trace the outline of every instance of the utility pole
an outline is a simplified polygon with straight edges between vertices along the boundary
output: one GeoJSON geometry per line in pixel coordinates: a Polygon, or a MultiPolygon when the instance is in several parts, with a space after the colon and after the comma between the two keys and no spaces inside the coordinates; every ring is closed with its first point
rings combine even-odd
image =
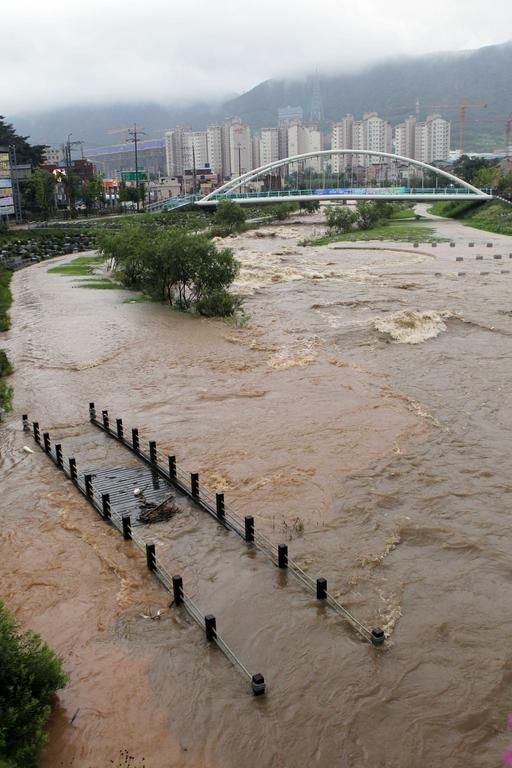
{"type": "Polygon", "coordinates": [[[135,172],[136,194],[136,200],[137,212],[139,212],[139,189],[138,166],[138,144],[139,136],[146,135],[146,133],[137,129],[136,122],[133,128],[128,130],[128,136],[127,141],[133,141],[134,145],[135,159],[135,172]]]}
{"type": "Polygon", "coordinates": [[[72,159],[71,152],[72,154],[72,147],[77,146],[82,146],[82,158],[83,156],[83,141],[71,141],[70,139],[73,133],[69,133],[64,148],[64,160],[66,171],[66,176],[67,182],[66,186],[67,190],[68,204],[71,211],[71,195],[72,181],[71,177],[72,159]]]}

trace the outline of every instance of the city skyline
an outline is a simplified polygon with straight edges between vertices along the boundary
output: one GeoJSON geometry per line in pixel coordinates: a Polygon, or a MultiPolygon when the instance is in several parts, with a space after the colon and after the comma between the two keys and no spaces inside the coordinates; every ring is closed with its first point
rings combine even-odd
{"type": "MultiPolygon", "coordinates": [[[[292,105],[278,112],[278,124],[255,132],[238,117],[227,118],[221,123],[213,123],[203,130],[191,130],[179,125],[166,131],[162,139],[147,138],[139,143],[139,159],[148,176],[184,180],[186,174],[202,173],[205,182],[215,184],[270,163],[301,154],[343,149],[392,153],[424,162],[447,162],[450,156],[451,123],[435,112],[422,121],[411,115],[404,122],[393,125],[375,112],[364,113],[359,119],[350,113],[331,125],[330,132],[320,130],[318,126],[305,123],[297,117],[300,113],[292,105]]],[[[106,177],[120,178],[133,164],[133,147],[128,143],[117,144],[90,150],[87,156],[106,177]]],[[[390,165],[385,161],[365,155],[356,155],[349,161],[342,155],[334,155],[329,162],[334,173],[341,174],[357,166],[367,168],[372,165],[390,165]]],[[[321,173],[325,166],[325,158],[313,157],[306,162],[309,172],[321,173]]],[[[58,150],[50,149],[47,154],[49,163],[52,155],[58,155],[58,150]]],[[[290,164],[289,172],[299,170],[299,164],[290,164]]]]}

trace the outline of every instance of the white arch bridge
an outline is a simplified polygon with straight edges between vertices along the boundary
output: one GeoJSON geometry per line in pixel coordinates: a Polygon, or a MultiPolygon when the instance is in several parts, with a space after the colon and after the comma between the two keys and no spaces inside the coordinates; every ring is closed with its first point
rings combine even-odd
{"type": "Polygon", "coordinates": [[[372,200],[393,201],[480,200],[493,199],[488,191],[481,190],[460,178],[442,169],[423,162],[395,154],[370,150],[331,149],[292,156],[266,164],[238,176],[206,195],[189,195],[179,198],[172,198],[146,206],[147,210],[167,210],[193,203],[199,206],[216,206],[221,200],[230,200],[243,205],[257,205],[285,202],[339,200],[372,200]],[[344,155],[343,170],[334,172],[331,167],[326,167],[326,159],[344,155]]]}

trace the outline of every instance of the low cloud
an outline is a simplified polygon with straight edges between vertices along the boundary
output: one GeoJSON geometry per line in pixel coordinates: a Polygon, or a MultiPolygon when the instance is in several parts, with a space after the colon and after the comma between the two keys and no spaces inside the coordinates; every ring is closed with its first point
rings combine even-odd
{"type": "Polygon", "coordinates": [[[186,3],[157,0],[145,4],[128,0],[74,2],[27,0],[11,4],[0,12],[1,112],[26,114],[57,107],[115,102],[156,102],[165,106],[198,100],[215,100],[249,89],[261,81],[275,77],[298,78],[317,69],[323,72],[355,71],[388,56],[473,48],[506,41],[512,27],[512,4],[507,0],[484,1],[432,0],[422,6],[399,0],[389,4],[374,0],[358,5],[352,0],[278,0],[259,0],[242,3],[237,0],[190,0],[186,3]]]}

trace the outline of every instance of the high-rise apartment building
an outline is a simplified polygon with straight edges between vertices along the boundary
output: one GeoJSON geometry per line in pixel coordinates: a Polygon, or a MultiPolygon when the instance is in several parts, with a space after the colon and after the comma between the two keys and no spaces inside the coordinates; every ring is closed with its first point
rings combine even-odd
{"type": "Polygon", "coordinates": [[[230,139],[231,133],[231,125],[235,122],[235,118],[227,118],[222,125],[222,147],[223,169],[223,177],[227,179],[231,178],[232,173],[231,168],[231,143],[230,139]]]}
{"type": "MultiPolygon", "coordinates": [[[[298,123],[293,124],[288,127],[288,156],[291,157],[302,154],[306,151],[305,146],[304,130],[302,124],[298,123]]],[[[289,163],[289,171],[294,172],[298,171],[298,163],[289,163]]]]}
{"type": "Polygon", "coordinates": [[[431,163],[437,160],[448,160],[450,149],[450,133],[451,126],[449,122],[436,113],[428,116],[424,122],[418,122],[415,117],[411,116],[404,122],[395,127],[394,147],[397,154],[424,162],[431,163]]]}
{"type": "Polygon", "coordinates": [[[183,162],[184,170],[189,170],[205,168],[208,162],[207,137],[207,131],[187,131],[183,133],[183,162]]]}
{"type": "Polygon", "coordinates": [[[427,127],[426,122],[416,122],[414,130],[415,135],[414,140],[414,151],[413,158],[422,162],[428,162],[428,148],[427,127]]]}
{"type": "Polygon", "coordinates": [[[450,149],[450,123],[444,119],[438,114],[434,114],[428,116],[425,122],[418,122],[415,126],[415,136],[414,159],[427,163],[431,163],[437,160],[448,160],[450,149]]]}
{"type": "Polygon", "coordinates": [[[279,148],[279,128],[275,127],[270,128],[263,128],[261,131],[261,137],[259,142],[260,152],[260,165],[264,165],[271,163],[280,159],[279,148]]]}
{"type": "MultiPolygon", "coordinates": [[[[392,145],[392,130],[390,124],[382,118],[376,113],[366,113],[363,117],[364,149],[371,151],[384,152],[390,152],[392,145]]],[[[366,156],[368,163],[377,163],[382,162],[382,158],[370,156],[366,156]]]]}
{"type": "Polygon", "coordinates": [[[207,134],[207,150],[208,162],[211,170],[221,178],[224,176],[223,159],[223,148],[222,125],[214,124],[208,126],[206,134],[207,134]]]}
{"type": "Polygon", "coordinates": [[[261,145],[260,147],[261,139],[258,134],[252,134],[252,169],[258,168],[261,164],[261,153],[260,155],[261,145]]]}
{"type": "Polygon", "coordinates": [[[406,157],[413,158],[415,157],[415,137],[416,117],[411,115],[403,122],[394,127],[394,150],[396,154],[406,157]]]}
{"type": "Polygon", "coordinates": [[[183,139],[184,129],[180,127],[166,131],[164,137],[165,145],[166,167],[166,173],[167,177],[174,177],[183,175],[183,139]]]}
{"type": "Polygon", "coordinates": [[[283,159],[289,156],[288,145],[288,129],[287,125],[279,125],[278,128],[278,147],[279,159],[283,159]]]}
{"type": "MultiPolygon", "coordinates": [[[[364,124],[363,120],[354,120],[352,126],[352,145],[351,149],[356,150],[365,149],[365,137],[364,124]]],[[[365,155],[354,155],[351,157],[347,156],[347,165],[349,162],[351,167],[365,164],[365,155]]]]}
{"type": "Polygon", "coordinates": [[[434,114],[427,118],[427,132],[428,150],[429,158],[428,162],[433,162],[437,160],[449,160],[451,127],[449,122],[445,120],[438,114],[434,114]]]}
{"type": "MultiPolygon", "coordinates": [[[[307,127],[298,123],[288,126],[288,156],[292,156],[314,152],[318,152],[322,150],[322,139],[321,132],[315,127],[307,127]]],[[[304,161],[304,166],[320,171],[321,165],[321,158],[312,157],[304,161]]],[[[298,163],[293,163],[289,165],[292,172],[298,170],[298,163]]]]}
{"type": "MultiPolygon", "coordinates": [[[[333,124],[331,136],[331,149],[353,149],[353,130],[354,118],[352,114],[348,114],[338,123],[333,124]]],[[[339,173],[344,171],[347,166],[347,155],[333,155],[331,161],[332,168],[334,173],[339,173]]]]}
{"type": "MultiPolygon", "coordinates": [[[[340,122],[333,125],[331,137],[331,149],[338,149],[365,150],[380,152],[391,152],[392,144],[392,130],[390,124],[376,113],[364,113],[362,120],[354,120],[353,115],[347,114],[340,122]]],[[[333,172],[338,173],[356,166],[367,167],[371,164],[379,164],[383,162],[382,158],[377,155],[373,156],[357,154],[353,155],[345,155],[333,156],[332,161],[333,172]]]]}
{"type": "MultiPolygon", "coordinates": [[[[312,126],[304,128],[304,134],[305,152],[318,152],[322,151],[322,134],[318,128],[312,126]]],[[[322,157],[313,157],[306,160],[306,167],[313,168],[316,172],[320,172],[322,167],[322,157]]]]}

